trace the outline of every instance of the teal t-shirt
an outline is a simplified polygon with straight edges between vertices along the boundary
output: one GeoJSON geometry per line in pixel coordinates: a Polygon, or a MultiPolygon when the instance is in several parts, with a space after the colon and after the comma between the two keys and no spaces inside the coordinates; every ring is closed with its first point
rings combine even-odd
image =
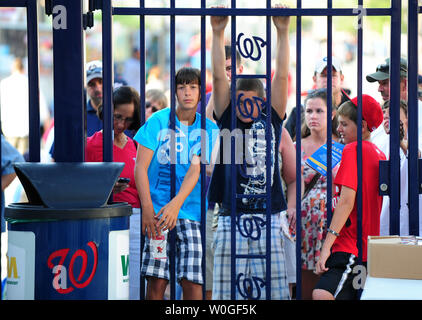
{"type": "MultiPolygon", "coordinates": [[[[210,161],[212,150],[219,134],[219,130],[216,124],[206,118],[206,128],[204,132],[205,146],[205,152],[201,150],[201,115],[197,112],[194,123],[189,126],[178,120],[176,115],[175,130],[173,134],[170,128],[170,108],[166,108],[153,114],[143,126],[139,129],[134,138],[138,143],[154,152],[148,171],[151,199],[156,213],[171,200],[171,183],[170,164],[175,163],[176,182],[175,180],[176,195],[190,166],[191,160],[193,155],[201,156],[202,161],[206,164],[210,161]],[[172,158],[170,153],[171,137],[176,138],[175,153],[172,158]]],[[[178,217],[178,219],[188,219],[196,221],[201,221],[201,176],[196,185],[181,207],[178,217]]]]}

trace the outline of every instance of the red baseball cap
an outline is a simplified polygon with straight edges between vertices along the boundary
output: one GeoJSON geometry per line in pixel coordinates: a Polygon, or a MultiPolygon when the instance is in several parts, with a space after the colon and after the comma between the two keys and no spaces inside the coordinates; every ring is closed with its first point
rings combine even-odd
{"type": "MultiPolygon", "coordinates": [[[[375,99],[368,95],[364,94],[362,96],[362,117],[367,123],[369,131],[372,132],[380,126],[383,121],[383,114],[382,109],[379,103],[375,99]]],[[[356,97],[350,100],[357,108],[358,102],[358,97],[356,97]]]]}

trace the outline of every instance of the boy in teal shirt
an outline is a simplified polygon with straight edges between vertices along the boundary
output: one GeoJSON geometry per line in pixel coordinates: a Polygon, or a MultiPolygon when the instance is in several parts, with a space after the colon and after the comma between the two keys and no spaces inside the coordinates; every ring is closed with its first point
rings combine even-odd
{"type": "Polygon", "coordinates": [[[146,299],[162,299],[169,280],[169,273],[168,254],[155,256],[151,246],[152,240],[161,239],[162,231],[176,229],[176,241],[177,279],[183,288],[183,297],[190,300],[195,299],[202,299],[202,246],[200,230],[201,218],[201,200],[200,163],[203,158],[209,164],[211,152],[219,132],[217,126],[210,120],[206,120],[205,144],[206,150],[201,150],[201,115],[196,113],[197,105],[200,100],[201,75],[199,70],[192,68],[182,68],[176,74],[176,95],[177,101],[175,125],[175,133],[169,128],[170,118],[170,109],[166,108],[153,114],[137,133],[134,138],[139,144],[135,168],[135,180],[141,201],[142,215],[142,232],[147,235],[144,249],[141,272],[148,280],[146,299]],[[172,200],[170,196],[170,189],[171,185],[170,168],[171,163],[175,163],[176,179],[176,195],[172,200]],[[172,136],[176,139],[174,147],[176,157],[171,157],[171,150],[172,136]]]}

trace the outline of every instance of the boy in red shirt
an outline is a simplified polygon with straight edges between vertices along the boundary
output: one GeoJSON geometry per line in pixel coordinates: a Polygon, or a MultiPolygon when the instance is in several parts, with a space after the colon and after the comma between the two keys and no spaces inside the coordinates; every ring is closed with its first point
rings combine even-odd
{"type": "MultiPolygon", "coordinates": [[[[316,273],[322,275],[313,292],[313,300],[352,299],[357,299],[357,289],[353,288],[353,268],[356,264],[356,259],[358,255],[357,242],[357,208],[356,198],[358,178],[357,171],[357,97],[342,104],[337,111],[339,124],[337,130],[345,144],[339,169],[334,182],[340,193],[330,226],[316,266],[316,273]]],[[[378,193],[379,175],[379,161],[387,158],[370,140],[370,133],[383,122],[383,114],[380,105],[371,97],[367,95],[362,95],[362,213],[362,261],[367,262],[367,236],[379,235],[382,198],[378,193]]]]}

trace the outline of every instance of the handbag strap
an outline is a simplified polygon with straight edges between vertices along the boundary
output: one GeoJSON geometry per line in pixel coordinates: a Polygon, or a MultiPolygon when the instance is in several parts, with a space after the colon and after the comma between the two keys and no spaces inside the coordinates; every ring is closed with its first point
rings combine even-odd
{"type": "Polygon", "coordinates": [[[315,185],[321,176],[321,173],[317,172],[314,176],[310,182],[310,183],[305,186],[304,195],[303,193],[302,199],[304,199],[310,191],[315,185]]]}

